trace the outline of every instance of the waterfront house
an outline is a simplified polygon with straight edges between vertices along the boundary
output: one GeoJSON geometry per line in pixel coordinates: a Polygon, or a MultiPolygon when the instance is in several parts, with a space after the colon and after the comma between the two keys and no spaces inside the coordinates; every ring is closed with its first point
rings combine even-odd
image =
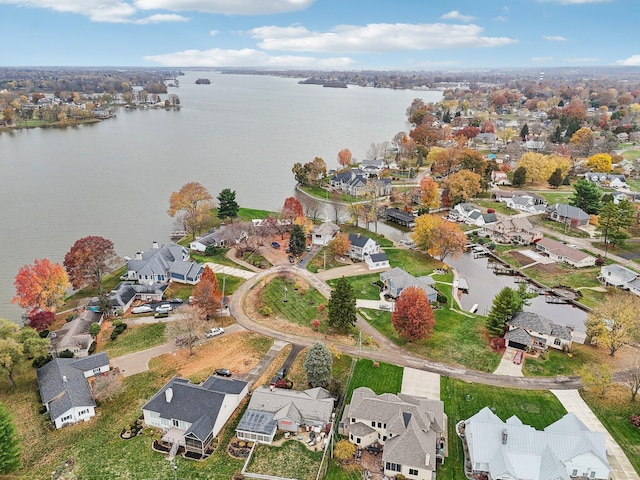
{"type": "MultiPolygon", "coordinates": [[[[154,284],[151,282],[148,284],[138,284],[130,281],[121,282],[112,290],[108,294],[108,299],[111,309],[109,314],[114,315],[120,315],[129,310],[135,301],[138,300],[145,302],[161,301],[165,291],[169,285],[168,283],[154,284]]],[[[93,311],[98,312],[101,307],[98,297],[92,297],[86,308],[93,311]]]]}
{"type": "Polygon", "coordinates": [[[518,211],[523,212],[534,214],[538,214],[545,213],[547,205],[546,202],[540,202],[537,197],[532,196],[528,195],[515,195],[506,201],[507,207],[518,211]]]}
{"type": "Polygon", "coordinates": [[[443,462],[446,455],[447,419],[442,401],[402,394],[394,395],[388,392],[378,395],[367,387],[359,387],[353,391],[351,401],[345,408],[339,427],[341,434],[347,436],[349,441],[359,448],[375,446],[383,449],[382,458],[384,473],[388,478],[401,474],[407,479],[432,480],[437,464],[443,462]]]}
{"type": "Polygon", "coordinates": [[[358,233],[357,234],[349,233],[348,238],[350,243],[350,247],[348,255],[352,260],[364,261],[365,257],[372,254],[379,253],[380,247],[373,239],[358,233]]]}
{"type": "Polygon", "coordinates": [[[606,436],[604,432],[591,431],[572,413],[568,413],[559,420],[540,431],[524,423],[515,415],[503,422],[488,406],[457,426],[465,445],[465,472],[469,478],[504,479],[553,480],[588,479],[605,480],[609,479],[610,469],[606,454],[606,436]]]}
{"type": "Polygon", "coordinates": [[[126,279],[136,281],[141,284],[169,283],[171,281],[193,285],[198,283],[204,267],[197,262],[191,261],[188,248],[172,243],[160,246],[157,242],[153,242],[152,248],[143,252],[136,253],[135,257],[127,261],[126,279]]]}
{"type": "Polygon", "coordinates": [[[383,178],[374,181],[379,184],[372,183],[374,182],[369,180],[369,173],[359,169],[350,169],[337,173],[330,180],[331,187],[339,190],[352,196],[359,197],[375,188],[378,195],[389,195],[392,189],[391,178],[383,178]]]}
{"type": "Polygon", "coordinates": [[[638,273],[620,265],[614,264],[602,266],[599,274],[598,279],[608,286],[615,286],[623,289],[627,289],[629,283],[637,279],[638,273]]]}
{"type": "Polygon", "coordinates": [[[236,436],[242,440],[251,441],[268,444],[272,442],[278,430],[294,433],[298,432],[301,427],[306,426],[313,428],[319,432],[325,429],[330,422],[334,406],[334,399],[326,389],[318,387],[301,391],[261,386],[254,390],[246,410],[236,429],[236,436]]]}
{"type": "Polygon", "coordinates": [[[596,261],[596,257],[595,257],[563,243],[547,237],[539,240],[536,244],[537,249],[545,253],[551,258],[556,261],[566,263],[572,266],[579,268],[595,265],[596,261]]]}
{"type": "Polygon", "coordinates": [[[527,218],[504,217],[494,223],[489,223],[482,226],[478,234],[483,237],[489,237],[493,242],[503,244],[510,244],[529,245],[544,237],[543,233],[533,227],[527,218]]]}
{"type": "Polygon", "coordinates": [[[313,245],[325,246],[335,238],[340,229],[337,225],[331,222],[325,222],[320,225],[313,228],[311,232],[311,241],[313,245]]]}
{"type": "Polygon", "coordinates": [[[431,303],[436,302],[438,293],[433,287],[435,281],[429,276],[415,277],[399,267],[396,267],[380,274],[380,280],[384,287],[384,293],[394,299],[400,296],[403,290],[410,287],[416,287],[422,289],[431,303]]]}
{"type": "Polygon", "coordinates": [[[51,331],[46,338],[50,341],[49,353],[54,357],[67,350],[73,353],[74,357],[79,358],[88,356],[91,348],[95,341],[92,335],[89,333],[91,324],[96,323],[101,324],[103,319],[103,313],[88,310],[84,310],[81,314],[74,317],[71,321],[66,323],[59,330],[51,331]]]}
{"type": "Polygon", "coordinates": [[[557,222],[573,227],[586,226],[589,222],[591,216],[578,207],[566,204],[556,203],[547,208],[546,213],[549,218],[557,222]]]}
{"type": "Polygon", "coordinates": [[[508,346],[523,350],[529,349],[546,350],[550,347],[559,350],[566,350],[570,348],[572,343],[572,335],[570,329],[566,327],[552,322],[548,319],[540,315],[533,312],[517,312],[511,318],[508,323],[509,329],[504,338],[508,346]]]}
{"type": "Polygon", "coordinates": [[[201,384],[192,384],[187,379],[175,377],[168,381],[142,408],[145,424],[156,427],[163,431],[162,441],[171,444],[176,451],[178,447],[183,447],[188,452],[192,452],[198,455],[204,455],[214,439],[222,429],[248,392],[248,382],[211,376],[201,384]]]}
{"type": "Polygon", "coordinates": [[[385,161],[381,159],[364,159],[360,165],[360,169],[364,172],[369,176],[377,176],[382,173],[382,172],[386,167],[385,161]]]}
{"type": "Polygon", "coordinates": [[[37,370],[36,377],[41,400],[49,414],[51,420],[57,429],[82,421],[87,421],[95,415],[96,404],[93,398],[87,379],[109,371],[109,362],[107,354],[103,352],[77,359],[73,358],[55,358],[37,370]]]}
{"type": "Polygon", "coordinates": [[[204,252],[208,246],[217,247],[224,247],[226,244],[226,239],[223,233],[224,226],[220,228],[211,230],[201,237],[197,237],[194,241],[190,242],[189,247],[192,251],[193,250],[200,252],[204,252]]]}
{"type": "Polygon", "coordinates": [[[377,270],[390,267],[389,260],[387,256],[384,252],[379,252],[381,253],[377,253],[365,256],[364,260],[369,270],[377,270]]]}

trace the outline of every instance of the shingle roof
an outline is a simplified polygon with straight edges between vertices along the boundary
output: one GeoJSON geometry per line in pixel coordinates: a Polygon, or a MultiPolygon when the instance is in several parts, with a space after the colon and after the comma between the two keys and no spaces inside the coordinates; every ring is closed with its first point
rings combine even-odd
{"type": "Polygon", "coordinates": [[[370,257],[371,261],[375,263],[379,262],[383,262],[388,260],[386,253],[382,252],[380,253],[371,254],[370,257]]]}
{"type": "Polygon", "coordinates": [[[556,255],[568,258],[576,262],[579,262],[592,256],[576,248],[571,247],[548,237],[544,237],[536,243],[542,246],[547,250],[556,255]]]}
{"type": "Polygon", "coordinates": [[[608,271],[625,281],[629,281],[633,280],[638,277],[637,273],[623,266],[615,264],[610,264],[612,265],[603,266],[600,271],[606,272],[608,271]]]}
{"type": "Polygon", "coordinates": [[[580,208],[570,205],[566,204],[556,203],[547,208],[547,212],[554,212],[561,217],[579,220],[589,220],[590,216],[580,208]]]}
{"type": "Polygon", "coordinates": [[[276,388],[272,390],[267,387],[258,387],[252,394],[248,407],[251,410],[271,413],[275,415],[278,411],[281,415],[285,413],[299,413],[304,422],[310,422],[327,423],[330,419],[334,404],[334,400],[328,392],[320,392],[316,389],[310,389],[310,391],[300,391],[276,388]],[[295,407],[296,411],[290,410],[291,405],[295,407]]]}
{"type": "Polygon", "coordinates": [[[348,237],[350,244],[361,248],[365,246],[371,239],[369,237],[358,234],[349,233],[348,237]]]}

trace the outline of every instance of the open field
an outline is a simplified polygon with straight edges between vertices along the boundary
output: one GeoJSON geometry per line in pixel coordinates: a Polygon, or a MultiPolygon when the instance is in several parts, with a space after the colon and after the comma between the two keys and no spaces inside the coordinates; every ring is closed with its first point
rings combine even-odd
{"type": "MultiPolygon", "coordinates": [[[[373,273],[373,274],[354,276],[347,279],[351,286],[357,299],[378,300],[380,297],[380,287],[373,282],[379,281],[379,273],[373,273]]],[[[333,289],[335,289],[338,279],[328,280],[327,283],[333,289]]]]}

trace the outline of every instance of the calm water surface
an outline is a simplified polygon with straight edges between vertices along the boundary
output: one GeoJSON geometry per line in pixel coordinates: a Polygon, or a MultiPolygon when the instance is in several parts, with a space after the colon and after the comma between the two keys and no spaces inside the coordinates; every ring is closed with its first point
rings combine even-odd
{"type": "Polygon", "coordinates": [[[119,255],[129,255],[151,246],[152,241],[166,242],[173,223],[166,213],[170,193],[190,181],[199,181],[215,196],[224,188],[235,190],[241,206],[279,211],[285,198],[293,194],[294,181],[291,169],[293,163],[311,161],[316,155],[324,158],[330,168],[337,166],[337,152],[348,147],[356,159],[363,159],[371,143],[389,141],[397,132],[409,130],[404,112],[414,98],[438,102],[441,93],[350,87],[346,89],[323,88],[313,85],[299,85],[295,79],[260,76],[222,75],[211,72],[189,72],[180,79],[180,88],[170,90],[179,95],[183,108],[179,111],[119,109],[117,117],[94,125],[63,129],[37,129],[0,134],[0,204],[2,208],[0,227],[0,317],[18,320],[21,310],[9,302],[14,294],[13,280],[19,267],[40,257],[59,263],[76,239],[89,235],[99,235],[112,240],[119,255]],[[204,76],[211,78],[211,85],[195,85],[195,79],[204,76]]]}

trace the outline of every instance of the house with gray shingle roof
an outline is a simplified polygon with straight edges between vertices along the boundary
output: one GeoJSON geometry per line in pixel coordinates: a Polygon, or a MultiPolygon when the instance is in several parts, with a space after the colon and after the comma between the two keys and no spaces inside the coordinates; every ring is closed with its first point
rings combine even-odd
{"type": "Polygon", "coordinates": [[[466,443],[468,455],[465,460],[465,472],[469,478],[514,479],[543,480],[569,480],[577,478],[604,480],[609,479],[610,467],[606,457],[606,433],[590,431],[572,412],[540,431],[524,423],[515,415],[503,421],[487,407],[484,408],[457,426],[460,432],[464,426],[464,435],[461,440],[466,443]]]}
{"type": "Polygon", "coordinates": [[[403,290],[410,287],[416,287],[422,289],[426,294],[430,302],[436,302],[438,293],[433,287],[435,281],[429,276],[415,277],[399,267],[396,267],[380,274],[380,280],[384,286],[386,294],[395,299],[400,296],[403,290]]]}
{"type": "Polygon", "coordinates": [[[226,245],[226,239],[224,233],[224,225],[223,227],[216,229],[211,230],[201,237],[197,237],[194,241],[190,242],[189,247],[192,251],[193,250],[200,252],[204,252],[208,246],[218,247],[222,247],[226,245]]]}
{"type": "Polygon", "coordinates": [[[384,252],[376,253],[375,254],[367,255],[364,260],[369,270],[376,270],[385,268],[389,268],[389,260],[387,256],[384,252]]]}
{"type": "MultiPolygon", "coordinates": [[[[160,284],[139,284],[132,282],[120,282],[115,288],[108,293],[108,300],[111,307],[110,315],[120,315],[127,311],[132,305],[134,301],[139,300],[146,302],[158,301],[162,300],[165,290],[169,287],[168,283],[160,284]]],[[[93,297],[86,306],[87,310],[98,312],[100,308],[99,297],[93,297]]]]}
{"type": "Polygon", "coordinates": [[[546,318],[533,312],[516,312],[508,322],[509,330],[504,337],[508,346],[524,350],[524,349],[529,348],[541,350],[545,350],[550,347],[555,349],[562,350],[570,348],[572,343],[572,333],[570,329],[566,327],[552,322],[546,318]]]}
{"type": "Polygon", "coordinates": [[[51,420],[57,429],[82,421],[87,421],[95,415],[95,403],[87,379],[109,371],[109,359],[105,352],[77,359],[73,358],[55,358],[37,370],[36,374],[41,400],[49,413],[51,420]]]}
{"type": "Polygon", "coordinates": [[[191,261],[188,248],[172,243],[160,246],[157,242],[153,242],[153,247],[143,252],[138,252],[135,257],[127,261],[127,268],[126,279],[136,281],[141,284],[148,285],[173,281],[189,284],[197,284],[203,271],[203,266],[197,262],[191,261]]]}
{"type": "Polygon", "coordinates": [[[248,383],[240,380],[210,376],[203,384],[192,384],[187,379],[175,377],[167,382],[142,408],[145,424],[164,430],[162,440],[177,447],[184,447],[186,451],[204,455],[213,440],[219,433],[248,392],[248,383]]]}
{"type": "Polygon", "coordinates": [[[91,347],[95,340],[89,332],[92,323],[102,324],[103,314],[89,310],[82,311],[82,313],[63,325],[59,330],[51,331],[46,338],[50,341],[50,352],[54,357],[66,350],[72,352],[76,358],[86,357],[89,353],[91,347]]]}
{"type": "Polygon", "coordinates": [[[350,244],[349,257],[352,259],[363,261],[366,256],[378,253],[381,247],[372,239],[366,236],[359,234],[350,233],[348,237],[350,244]]]}
{"type": "Polygon", "coordinates": [[[388,393],[377,395],[368,387],[359,387],[353,391],[351,402],[346,406],[339,427],[340,433],[347,436],[350,442],[361,448],[377,445],[383,446],[382,460],[385,476],[392,477],[402,474],[407,478],[423,480],[431,480],[438,462],[443,463],[447,450],[446,444],[447,420],[442,401],[401,394],[395,395],[388,393]]]}
{"type": "Polygon", "coordinates": [[[590,220],[589,214],[588,214],[578,207],[566,204],[556,203],[546,208],[546,213],[549,218],[557,222],[562,223],[572,227],[584,226],[588,224],[590,220]]]}
{"type": "Polygon", "coordinates": [[[252,394],[246,411],[236,428],[236,435],[239,439],[268,444],[272,442],[277,430],[296,433],[301,426],[308,426],[321,430],[325,429],[330,421],[334,406],[334,399],[326,389],[318,387],[300,391],[277,388],[258,387],[252,394]]]}
{"type": "Polygon", "coordinates": [[[599,273],[598,279],[607,285],[619,287],[624,289],[628,283],[634,281],[638,276],[639,274],[623,266],[615,264],[601,266],[600,275],[599,273]]]}
{"type": "Polygon", "coordinates": [[[311,232],[311,241],[313,245],[320,245],[325,246],[335,238],[340,229],[335,223],[329,222],[325,222],[320,225],[313,228],[311,232]]]}

